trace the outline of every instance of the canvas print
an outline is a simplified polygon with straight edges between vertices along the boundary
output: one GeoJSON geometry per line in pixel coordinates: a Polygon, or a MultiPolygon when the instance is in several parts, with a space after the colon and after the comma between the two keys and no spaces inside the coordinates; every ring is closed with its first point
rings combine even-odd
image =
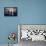
{"type": "Polygon", "coordinates": [[[17,7],[5,7],[4,10],[4,16],[17,16],[17,7]]]}

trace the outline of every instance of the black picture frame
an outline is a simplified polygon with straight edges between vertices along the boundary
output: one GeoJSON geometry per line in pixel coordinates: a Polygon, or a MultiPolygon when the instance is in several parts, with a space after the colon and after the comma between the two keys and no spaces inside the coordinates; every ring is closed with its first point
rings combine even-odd
{"type": "Polygon", "coordinates": [[[17,11],[17,7],[4,7],[4,16],[18,16],[17,13],[18,15],[17,11]]]}

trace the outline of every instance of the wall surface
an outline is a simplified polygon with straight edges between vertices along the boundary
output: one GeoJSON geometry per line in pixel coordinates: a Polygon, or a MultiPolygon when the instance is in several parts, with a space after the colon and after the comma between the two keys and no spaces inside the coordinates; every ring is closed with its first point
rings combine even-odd
{"type": "MultiPolygon", "coordinates": [[[[16,0],[0,0],[0,44],[7,44],[9,42],[8,38],[8,34],[11,32],[16,32],[16,34],[18,34],[17,31],[18,33],[17,27],[18,22],[19,24],[19,15],[16,17],[5,17],[4,14],[4,7],[18,7],[19,8],[19,2],[16,0]]],[[[17,42],[18,37],[15,42],[17,43],[18,41],[17,42]]],[[[19,14],[19,9],[18,11],[19,14]]]]}
{"type": "MultiPolygon", "coordinates": [[[[0,0],[0,44],[7,44],[8,42],[7,35],[8,37],[9,32],[18,32],[17,28],[17,24],[46,24],[46,0],[0,0]],[[18,7],[18,16],[16,17],[4,17],[4,7],[18,7]]],[[[17,40],[16,41],[17,43],[17,40]]]]}

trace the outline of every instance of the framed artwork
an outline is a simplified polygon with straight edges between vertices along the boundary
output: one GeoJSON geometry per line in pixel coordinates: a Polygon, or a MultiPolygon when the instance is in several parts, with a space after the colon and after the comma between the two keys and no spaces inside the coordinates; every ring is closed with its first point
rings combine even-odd
{"type": "Polygon", "coordinates": [[[4,16],[18,16],[17,13],[17,7],[4,7],[4,16]]]}

